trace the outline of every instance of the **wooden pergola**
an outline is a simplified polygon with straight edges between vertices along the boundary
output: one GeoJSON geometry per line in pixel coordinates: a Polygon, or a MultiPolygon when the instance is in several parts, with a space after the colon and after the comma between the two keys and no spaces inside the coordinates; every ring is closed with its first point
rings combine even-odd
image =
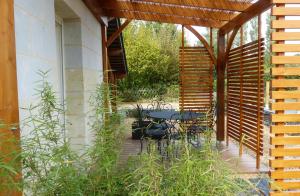
{"type": "MultiPolygon", "coordinates": [[[[300,20],[290,20],[285,16],[300,16],[300,0],[83,0],[87,6],[102,25],[103,65],[105,70],[109,69],[107,57],[108,48],[130,22],[132,20],[141,20],[180,24],[193,33],[203,44],[206,51],[205,55],[209,56],[217,71],[217,141],[225,141],[225,123],[226,93],[225,88],[226,70],[229,82],[227,89],[236,89],[251,88],[250,82],[254,81],[258,88],[258,93],[252,92],[227,95],[232,96],[239,95],[241,99],[237,99],[241,112],[246,104],[247,108],[246,112],[232,113],[235,120],[231,121],[227,119],[227,127],[230,131],[230,126],[245,126],[238,121],[245,120],[247,125],[246,130],[247,134],[253,135],[252,128],[257,135],[256,140],[250,141],[247,147],[254,147],[260,153],[261,147],[259,142],[261,138],[260,132],[261,106],[254,108],[257,113],[251,113],[253,107],[248,107],[252,101],[250,97],[254,96],[258,103],[261,98],[261,79],[263,46],[263,40],[259,38],[256,42],[248,43],[232,50],[232,44],[236,35],[243,24],[271,7],[274,18],[271,25],[274,30],[272,34],[272,62],[274,66],[272,73],[271,93],[273,101],[271,109],[275,112],[272,116],[270,157],[270,171],[272,195],[300,195],[300,189],[300,116],[299,112],[300,108],[300,78],[300,57],[288,55],[287,52],[300,52],[300,44],[289,44],[284,41],[300,41],[300,33],[285,31],[287,29],[300,29],[300,20]],[[191,26],[200,26],[218,29],[217,46],[217,56],[214,55],[212,47],[202,35],[191,26]],[[119,29],[108,38],[106,34],[106,27],[101,19],[102,15],[113,18],[126,18],[126,22],[121,25],[119,29]],[[250,119],[258,119],[257,127],[249,126],[250,119]],[[288,110],[297,110],[298,114],[287,114],[288,110]],[[285,99],[292,99],[297,101],[289,104],[285,99]],[[255,68],[248,64],[255,61],[257,63],[255,68]],[[237,73],[238,69],[240,74],[236,78],[233,73],[237,73]],[[250,71],[244,74],[241,69],[250,71]],[[259,74],[251,76],[252,71],[259,74]],[[291,6],[286,4],[298,4],[295,6],[291,6]],[[248,79],[248,83],[243,82],[248,79]],[[228,126],[228,122],[233,123],[228,126]]],[[[18,123],[18,101],[14,37],[13,0],[2,0],[0,4],[0,24],[1,28],[0,45],[0,115],[7,123],[18,123]]],[[[237,108],[234,101],[227,103],[227,110],[232,103],[232,110],[237,108]]],[[[104,81],[108,83],[108,75],[105,71],[104,81]]],[[[233,138],[238,137],[234,131],[229,136],[233,138]]]]}
{"type": "MultiPolygon", "coordinates": [[[[112,0],[108,1],[104,0],[83,0],[96,17],[100,20],[101,16],[126,18],[127,20],[114,35],[110,36],[113,38],[120,34],[125,27],[129,24],[130,20],[140,20],[179,24],[184,25],[184,27],[192,32],[203,44],[208,51],[217,70],[217,109],[217,137],[218,141],[224,141],[225,137],[225,104],[224,100],[225,80],[225,73],[226,61],[234,39],[238,31],[243,24],[271,7],[273,1],[269,0],[261,0],[257,1],[253,0],[220,0],[216,1],[206,0],[123,0],[112,0]],[[195,30],[192,25],[219,29],[218,38],[218,55],[215,57],[213,50],[204,37],[195,30]],[[227,44],[225,42],[225,35],[231,34],[227,44]]],[[[111,43],[111,39],[108,39],[108,44],[111,43]]]]}

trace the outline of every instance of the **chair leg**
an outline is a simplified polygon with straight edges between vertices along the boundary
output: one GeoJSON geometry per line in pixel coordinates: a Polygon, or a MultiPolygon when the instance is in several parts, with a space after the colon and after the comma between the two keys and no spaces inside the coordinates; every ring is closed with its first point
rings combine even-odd
{"type": "Polygon", "coordinates": [[[162,154],[161,149],[161,140],[158,140],[157,142],[158,146],[156,147],[158,147],[158,151],[160,154],[161,155],[162,154]]]}
{"type": "Polygon", "coordinates": [[[140,139],[140,152],[142,155],[143,149],[143,139],[140,139]]]}

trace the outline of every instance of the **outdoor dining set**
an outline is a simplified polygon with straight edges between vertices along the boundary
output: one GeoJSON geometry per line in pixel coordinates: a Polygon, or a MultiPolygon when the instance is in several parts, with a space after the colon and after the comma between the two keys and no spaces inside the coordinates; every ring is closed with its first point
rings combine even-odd
{"type": "Polygon", "coordinates": [[[141,151],[148,150],[150,142],[155,142],[158,150],[160,154],[166,154],[166,149],[171,145],[176,145],[180,140],[187,143],[197,148],[201,147],[201,135],[213,131],[215,118],[215,110],[214,105],[201,110],[196,111],[191,110],[187,111],[178,111],[174,109],[171,104],[168,104],[163,101],[154,101],[145,108],[143,108],[139,103],[136,108],[137,115],[137,119],[132,125],[132,139],[139,139],[141,143],[141,151]]]}

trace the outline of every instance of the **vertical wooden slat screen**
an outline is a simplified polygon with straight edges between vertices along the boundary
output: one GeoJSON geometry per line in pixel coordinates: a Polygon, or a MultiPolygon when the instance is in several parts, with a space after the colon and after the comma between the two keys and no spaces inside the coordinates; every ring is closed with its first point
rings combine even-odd
{"type": "MultiPolygon", "coordinates": [[[[263,143],[262,139],[263,129],[263,104],[264,100],[263,97],[264,92],[263,79],[264,71],[263,64],[264,40],[260,39],[233,49],[230,52],[227,67],[227,133],[229,137],[241,143],[250,149],[256,152],[258,160],[263,151],[263,143]]],[[[259,168],[259,162],[257,166],[259,168]]]]}
{"type": "Polygon", "coordinates": [[[270,176],[272,180],[271,185],[272,190],[271,195],[300,195],[300,65],[300,57],[296,55],[300,53],[300,23],[299,19],[300,7],[300,0],[273,0],[276,6],[272,8],[272,15],[276,17],[272,22],[272,28],[276,31],[272,33],[272,41],[274,41],[272,45],[272,63],[274,66],[272,69],[271,93],[273,114],[272,119],[271,134],[270,165],[271,169],[270,176]],[[292,6],[284,4],[286,2],[296,4],[292,6]],[[292,18],[288,16],[298,16],[298,18],[292,18]]]}
{"type": "Polygon", "coordinates": [[[213,64],[208,52],[205,47],[180,47],[180,64],[179,68],[180,80],[180,88],[179,105],[181,111],[188,111],[190,110],[199,112],[203,112],[207,110],[212,105],[213,97],[212,95],[213,91],[213,82],[212,78],[213,74],[213,64]]]}

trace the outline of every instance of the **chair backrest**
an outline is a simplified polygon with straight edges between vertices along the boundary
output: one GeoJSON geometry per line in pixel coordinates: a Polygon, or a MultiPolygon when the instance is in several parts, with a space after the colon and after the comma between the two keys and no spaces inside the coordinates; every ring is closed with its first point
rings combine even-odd
{"type": "Polygon", "coordinates": [[[173,108],[171,104],[164,102],[166,101],[160,100],[152,100],[150,104],[147,107],[148,110],[172,110],[173,108]]]}

